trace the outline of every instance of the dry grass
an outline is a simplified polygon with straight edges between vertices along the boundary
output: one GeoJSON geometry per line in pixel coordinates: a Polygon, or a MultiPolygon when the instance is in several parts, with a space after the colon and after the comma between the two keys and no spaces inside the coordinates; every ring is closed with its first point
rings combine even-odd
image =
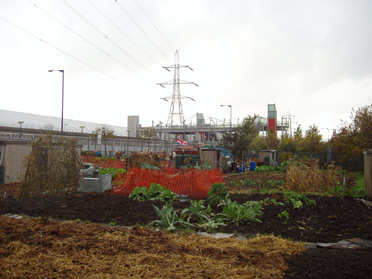
{"type": "Polygon", "coordinates": [[[286,174],[286,183],[285,188],[290,191],[313,192],[325,191],[329,191],[330,187],[334,185],[337,181],[336,172],[336,168],[333,163],[327,166],[327,169],[323,170],[319,169],[319,160],[313,160],[299,161],[294,161],[288,166],[286,174]]]}
{"type": "Polygon", "coordinates": [[[17,220],[7,217],[0,217],[0,278],[214,278],[218,277],[223,278],[281,278],[287,268],[286,259],[291,256],[302,252],[304,248],[302,244],[271,236],[262,236],[246,241],[234,239],[217,239],[209,237],[198,237],[194,235],[184,236],[162,232],[153,232],[147,229],[141,228],[128,229],[107,227],[93,224],[69,223],[62,223],[24,219],[17,220]]]}

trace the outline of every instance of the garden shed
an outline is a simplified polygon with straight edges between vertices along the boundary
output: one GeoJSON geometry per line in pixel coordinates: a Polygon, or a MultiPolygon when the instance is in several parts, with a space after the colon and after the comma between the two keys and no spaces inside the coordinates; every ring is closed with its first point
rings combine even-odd
{"type": "Polygon", "coordinates": [[[23,164],[25,156],[31,152],[32,148],[32,141],[21,141],[0,141],[0,184],[8,184],[16,182],[19,182],[20,178],[24,171],[24,166],[23,164]]]}

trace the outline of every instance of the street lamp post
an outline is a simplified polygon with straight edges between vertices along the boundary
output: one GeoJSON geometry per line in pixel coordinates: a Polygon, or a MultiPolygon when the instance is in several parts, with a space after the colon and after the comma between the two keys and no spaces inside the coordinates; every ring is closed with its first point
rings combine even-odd
{"type": "Polygon", "coordinates": [[[81,130],[81,133],[83,133],[83,128],[84,130],[85,126],[80,126],[81,130]]]}
{"type": "Polygon", "coordinates": [[[21,139],[22,135],[22,123],[23,125],[24,121],[18,121],[19,125],[20,123],[20,129],[19,136],[21,139]]]}
{"type": "Polygon", "coordinates": [[[229,107],[230,107],[230,132],[232,132],[232,105],[221,105],[221,107],[226,107],[224,106],[229,107]]]}
{"type": "Polygon", "coordinates": [[[131,129],[127,129],[126,132],[127,130],[127,150],[126,154],[127,152],[126,157],[126,170],[128,170],[128,165],[129,149],[129,132],[131,132],[131,129]]]}
{"type": "Polygon", "coordinates": [[[129,152],[129,133],[133,130],[130,129],[125,130],[127,131],[127,156],[129,152]]]}
{"type": "Polygon", "coordinates": [[[51,72],[58,71],[62,73],[62,109],[61,126],[61,135],[63,138],[63,127],[64,123],[63,125],[64,115],[64,70],[48,70],[48,72],[51,72]]]}

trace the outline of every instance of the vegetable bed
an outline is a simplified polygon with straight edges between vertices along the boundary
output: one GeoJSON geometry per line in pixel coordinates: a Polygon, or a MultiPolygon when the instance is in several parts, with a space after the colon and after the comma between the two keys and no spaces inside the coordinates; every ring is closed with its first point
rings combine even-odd
{"type": "MultiPolygon", "coordinates": [[[[216,231],[241,234],[250,237],[258,234],[280,236],[287,239],[309,242],[335,242],[343,239],[356,238],[362,238],[372,240],[372,210],[363,201],[372,202],[372,199],[357,199],[349,197],[336,197],[314,196],[308,197],[316,202],[308,205],[305,201],[301,208],[294,207],[293,203],[287,203],[282,195],[237,195],[232,194],[231,199],[241,204],[247,201],[261,201],[263,215],[260,223],[239,223],[238,225],[233,222],[224,227],[219,227],[216,231]],[[288,212],[288,219],[277,216],[284,211],[288,212]],[[272,199],[278,202],[282,201],[282,205],[274,203],[272,199]]],[[[159,201],[139,201],[130,199],[126,196],[112,195],[108,193],[102,194],[86,194],[80,193],[58,197],[29,198],[22,200],[17,200],[10,198],[0,200],[0,214],[12,213],[23,214],[40,218],[51,218],[65,220],[74,220],[125,226],[146,225],[158,219],[153,204],[161,209],[164,203],[159,201]]],[[[372,250],[361,251],[357,250],[348,252],[319,249],[313,249],[289,260],[289,269],[284,277],[306,278],[314,273],[314,269],[325,271],[312,278],[369,278],[372,271],[372,265],[365,263],[372,262],[372,250]],[[301,275],[297,272],[301,267],[301,275]],[[325,277],[321,277],[323,273],[328,275],[325,277]],[[344,273],[346,268],[349,273],[344,273]],[[359,259],[356,263],[353,259],[359,259]]],[[[173,207],[178,214],[185,208],[190,206],[190,202],[173,201],[173,207]]],[[[17,219],[12,227],[5,235],[18,230],[17,219]]],[[[1,257],[6,257],[6,253],[2,252],[1,257]]],[[[200,274],[194,278],[204,278],[200,274]]],[[[0,248],[4,250],[4,241],[0,248]]],[[[1,220],[3,226],[4,219],[1,220]]],[[[94,234],[93,229],[90,234],[94,234]]]]}

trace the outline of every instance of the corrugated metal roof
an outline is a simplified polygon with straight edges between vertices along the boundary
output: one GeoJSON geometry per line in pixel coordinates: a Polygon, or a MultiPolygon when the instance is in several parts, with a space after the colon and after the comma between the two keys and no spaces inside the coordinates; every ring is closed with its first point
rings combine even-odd
{"type": "MultiPolygon", "coordinates": [[[[4,110],[0,110],[0,126],[11,127],[20,127],[20,121],[23,121],[22,126],[23,128],[42,129],[52,129],[57,131],[61,130],[61,118],[57,117],[48,116],[12,111],[4,110]]],[[[82,132],[80,126],[84,126],[83,131],[87,133],[90,133],[96,130],[97,127],[105,126],[115,131],[115,135],[120,136],[125,136],[127,128],[125,127],[104,124],[68,119],[64,119],[64,131],[73,132],[82,132]]]]}

